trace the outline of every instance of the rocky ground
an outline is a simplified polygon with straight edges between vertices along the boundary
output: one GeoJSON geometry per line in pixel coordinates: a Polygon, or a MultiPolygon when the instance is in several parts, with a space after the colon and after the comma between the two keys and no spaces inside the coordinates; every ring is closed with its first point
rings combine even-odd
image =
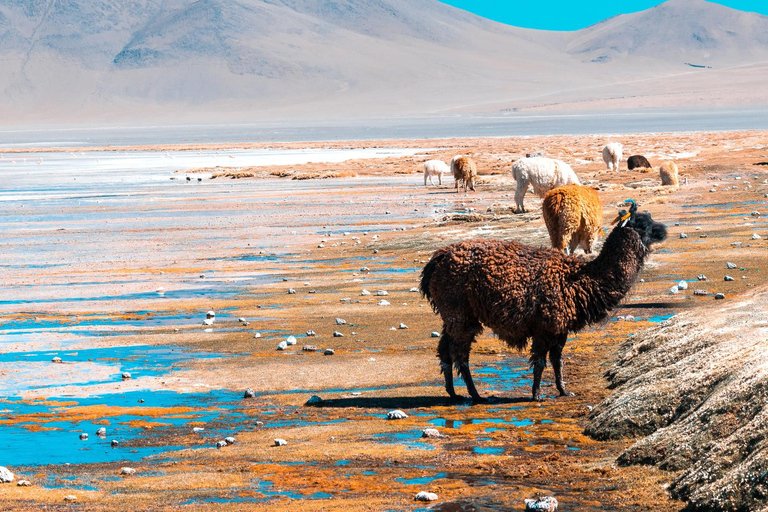
{"type": "MultiPolygon", "coordinates": [[[[749,433],[723,437],[732,426],[759,416],[763,408],[746,399],[759,383],[759,344],[768,233],[765,227],[768,166],[768,133],[737,132],[374,142],[320,145],[324,147],[419,147],[424,151],[413,157],[275,168],[205,169],[198,196],[128,207],[107,201],[92,210],[136,220],[129,231],[62,219],[31,242],[19,235],[5,238],[8,287],[29,294],[27,304],[4,303],[0,327],[9,337],[3,351],[41,354],[35,366],[0,365],[0,378],[22,389],[0,405],[0,426],[15,443],[34,442],[46,464],[0,458],[1,464],[32,485],[0,484],[0,508],[16,510],[68,507],[67,496],[81,509],[384,510],[523,510],[525,498],[553,494],[563,510],[682,510],[686,500],[731,506],[707,475],[716,473],[733,486],[760,462],[751,453],[763,443],[749,433]],[[598,188],[608,224],[628,197],[669,227],[670,238],[655,251],[633,290],[611,320],[573,335],[565,348],[566,379],[575,397],[554,399],[551,380],[544,382],[545,403],[529,402],[530,378],[524,354],[511,352],[487,332],[477,342],[471,361],[481,394],[495,397],[486,405],[447,402],[434,352],[439,321],[413,287],[431,251],[445,244],[474,237],[507,238],[541,246],[549,244],[537,197],[526,196],[527,214],[513,214],[511,162],[531,151],[570,161],[583,182],[598,188]],[[456,194],[450,177],[442,187],[423,187],[420,162],[467,152],[477,160],[481,178],[476,193],[456,194]],[[605,171],[599,151],[610,139],[625,143],[625,155],[644,154],[656,167],[662,159],[674,159],[681,168],[681,188],[661,187],[657,172],[605,171]],[[14,258],[25,244],[51,246],[51,259],[68,265],[30,269],[14,258]],[[85,372],[97,373],[107,359],[132,372],[130,381],[109,374],[84,386],[78,379],[85,372]],[[189,228],[153,223],[170,211],[205,226],[205,238],[189,228]],[[85,240],[105,255],[102,262],[70,249],[85,240]],[[160,372],[144,360],[158,361],[175,350],[182,354],[160,372]],[[419,491],[436,493],[436,503],[413,501],[419,491]],[[725,461],[750,469],[725,475],[725,461]],[[201,325],[208,309],[217,312],[214,325],[201,325]],[[102,347],[106,352],[84,360],[76,356],[102,347]],[[403,410],[408,418],[387,420],[388,411],[403,410]],[[426,428],[434,428],[445,437],[421,438],[426,428]],[[699,409],[709,420],[703,425],[692,421],[699,409]],[[94,433],[100,425],[109,431],[103,443],[94,433]],[[235,443],[216,449],[216,442],[230,436],[235,443]],[[292,334],[298,344],[275,349],[292,334]],[[213,290],[195,293],[203,280],[213,290]],[[81,430],[91,434],[87,442],[76,439],[81,430]],[[264,185],[284,182],[284,192],[264,185]],[[688,288],[670,292],[682,279],[688,288]],[[150,297],[162,285],[164,295],[150,297]]],[[[765,499],[754,492],[741,498],[755,504],[765,499]]]]}

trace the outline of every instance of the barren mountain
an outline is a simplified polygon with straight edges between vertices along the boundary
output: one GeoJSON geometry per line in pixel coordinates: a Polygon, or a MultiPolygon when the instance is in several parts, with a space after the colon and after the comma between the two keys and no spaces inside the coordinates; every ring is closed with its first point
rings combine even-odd
{"type": "Polygon", "coordinates": [[[754,64],[768,59],[768,18],[697,0],[672,0],[647,11],[613,18],[579,32],[563,33],[529,30],[492,22],[433,0],[340,0],[324,2],[305,0],[131,0],[0,0],[0,56],[5,71],[0,75],[0,111],[4,124],[48,122],[184,122],[193,120],[248,121],[375,116],[413,116],[503,112],[523,108],[570,108],[608,101],[625,108],[639,98],[653,106],[662,106],[672,98],[674,104],[768,102],[768,92],[751,86],[765,77],[765,67],[754,64]],[[684,73],[708,73],[716,80],[686,80],[684,73]],[[750,67],[732,72],[722,69],[738,64],[750,67]]]}

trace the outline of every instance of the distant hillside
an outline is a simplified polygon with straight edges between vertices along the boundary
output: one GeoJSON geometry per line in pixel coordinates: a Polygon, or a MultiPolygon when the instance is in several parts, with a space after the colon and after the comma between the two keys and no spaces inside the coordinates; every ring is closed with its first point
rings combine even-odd
{"type": "Polygon", "coordinates": [[[764,79],[766,69],[754,64],[768,59],[768,18],[697,0],[673,0],[644,12],[616,17],[575,33],[558,33],[517,28],[489,21],[433,0],[340,0],[325,2],[310,0],[135,0],[128,2],[101,0],[0,0],[0,122],[4,125],[47,122],[123,122],[254,121],[392,116],[449,115],[459,113],[504,113],[523,108],[583,108],[601,101],[617,102],[625,108],[629,97],[661,105],[672,102],[768,102],[768,93],[751,85],[764,79]],[[681,72],[709,72],[714,81],[681,81],[681,72]],[[722,71],[736,65],[754,65],[746,71],[722,71]],[[654,81],[632,82],[639,77],[654,81]]]}

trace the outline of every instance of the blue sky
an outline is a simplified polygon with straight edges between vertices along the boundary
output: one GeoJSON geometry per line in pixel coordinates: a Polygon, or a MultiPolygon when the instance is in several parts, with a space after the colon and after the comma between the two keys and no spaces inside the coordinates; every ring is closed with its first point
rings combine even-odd
{"type": "MultiPolygon", "coordinates": [[[[443,2],[490,19],[516,26],[550,30],[578,30],[615,15],[643,10],[662,3],[662,0],[629,0],[625,1],[599,0],[551,0],[547,1],[525,0],[442,0],[443,2]]],[[[768,15],[768,0],[718,0],[714,2],[737,9],[768,15]]]]}

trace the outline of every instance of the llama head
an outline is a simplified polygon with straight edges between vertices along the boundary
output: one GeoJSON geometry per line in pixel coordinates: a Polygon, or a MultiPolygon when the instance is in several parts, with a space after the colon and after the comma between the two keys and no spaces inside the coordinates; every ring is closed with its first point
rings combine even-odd
{"type": "Polygon", "coordinates": [[[624,201],[631,203],[630,211],[620,210],[618,216],[614,221],[614,223],[618,222],[620,228],[630,228],[638,233],[644,246],[650,248],[651,244],[663,241],[667,236],[667,229],[665,225],[654,221],[649,212],[637,213],[637,205],[632,199],[624,201]]]}

